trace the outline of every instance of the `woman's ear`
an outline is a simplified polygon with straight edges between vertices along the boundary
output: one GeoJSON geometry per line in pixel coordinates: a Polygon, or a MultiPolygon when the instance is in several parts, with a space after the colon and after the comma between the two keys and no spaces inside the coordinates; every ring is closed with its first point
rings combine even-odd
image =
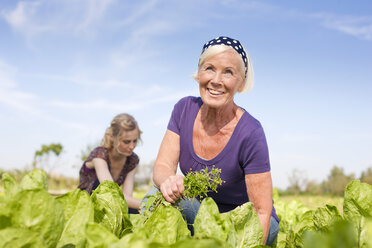
{"type": "Polygon", "coordinates": [[[239,91],[237,92],[241,92],[244,88],[246,81],[245,83],[245,78],[243,78],[242,81],[241,81],[239,86],[237,90],[239,91]]]}
{"type": "Polygon", "coordinates": [[[192,76],[199,85],[199,71],[198,71],[196,72],[192,75],[192,76]]]}

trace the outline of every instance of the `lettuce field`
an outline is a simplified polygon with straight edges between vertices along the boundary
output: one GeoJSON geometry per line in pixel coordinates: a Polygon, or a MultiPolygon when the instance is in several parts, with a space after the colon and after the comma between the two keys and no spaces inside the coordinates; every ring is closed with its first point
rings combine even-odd
{"type": "MultiPolygon", "coordinates": [[[[211,247],[215,248],[252,247],[269,247],[262,245],[262,230],[257,216],[251,203],[247,203],[230,212],[219,214],[216,203],[210,198],[204,198],[194,224],[194,235],[192,236],[180,212],[172,206],[162,205],[147,214],[128,214],[128,207],[122,192],[117,184],[107,181],[103,182],[90,196],[84,191],[77,189],[57,197],[53,197],[48,193],[47,176],[44,171],[36,169],[25,175],[19,183],[11,174],[4,173],[2,179],[3,191],[0,195],[0,247],[103,247],[114,248],[118,247],[159,248],[165,247],[178,248],[185,247],[196,248],[211,247]]],[[[345,189],[342,208],[329,204],[312,209],[298,200],[284,200],[274,193],[274,204],[281,221],[278,238],[271,247],[290,248],[300,247],[309,248],[324,248],[328,247],[347,248],[361,247],[372,248],[372,186],[354,179],[345,189]]]]}

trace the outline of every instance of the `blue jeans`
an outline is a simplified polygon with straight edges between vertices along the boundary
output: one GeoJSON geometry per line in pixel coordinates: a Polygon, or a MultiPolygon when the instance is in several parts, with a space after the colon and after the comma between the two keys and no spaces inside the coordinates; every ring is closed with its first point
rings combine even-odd
{"type": "MultiPolygon", "coordinates": [[[[200,202],[198,199],[190,200],[181,199],[181,200],[177,205],[181,210],[182,215],[186,218],[187,223],[188,227],[191,232],[192,236],[193,234],[193,224],[198,211],[200,206],[200,202]]],[[[279,231],[279,224],[275,218],[271,216],[270,226],[269,233],[266,243],[266,245],[271,245],[274,241],[276,238],[279,231]]],[[[144,198],[141,200],[141,206],[143,202],[147,202],[147,200],[146,196],[148,196],[155,195],[158,190],[159,192],[159,189],[154,186],[146,193],[146,194],[144,198]]],[[[144,208],[140,209],[144,211],[144,208]]]]}
{"type": "MultiPolygon", "coordinates": [[[[181,198],[180,202],[176,205],[181,209],[181,214],[185,217],[187,224],[188,228],[193,236],[193,232],[194,234],[193,225],[194,221],[200,206],[200,201],[196,199],[192,200],[186,200],[181,198]]],[[[140,206],[143,203],[147,202],[147,196],[155,195],[156,193],[161,191],[153,185],[141,201],[140,206]]],[[[141,207],[141,211],[145,210],[144,206],[142,209],[141,207]]]]}
{"type": "Polygon", "coordinates": [[[275,240],[278,234],[279,230],[279,222],[272,216],[271,215],[270,226],[268,237],[266,243],[266,245],[270,246],[275,240]]]}

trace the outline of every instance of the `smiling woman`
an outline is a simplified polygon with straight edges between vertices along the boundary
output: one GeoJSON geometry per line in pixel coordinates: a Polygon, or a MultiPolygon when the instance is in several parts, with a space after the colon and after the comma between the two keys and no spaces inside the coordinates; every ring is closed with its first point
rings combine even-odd
{"type": "Polygon", "coordinates": [[[139,208],[140,201],[133,197],[134,178],[139,160],[138,156],[133,152],[140,138],[141,132],[135,119],[130,114],[119,114],[113,119],[109,128],[108,127],[100,146],[95,148],[84,162],[80,170],[80,180],[78,188],[86,190],[90,195],[94,189],[96,189],[101,182],[107,180],[116,182],[121,187],[126,200],[128,204],[130,213],[136,213],[139,208]]]}
{"type": "Polygon", "coordinates": [[[159,190],[168,202],[177,203],[181,208],[192,232],[193,224],[200,205],[198,200],[191,201],[182,199],[184,189],[184,176],[176,174],[178,163],[184,175],[207,168],[215,167],[221,170],[221,179],[225,182],[217,188],[217,193],[213,192],[208,194],[217,203],[220,212],[227,212],[250,201],[258,215],[263,229],[263,244],[271,244],[275,239],[279,230],[279,219],[273,206],[272,191],[272,183],[268,149],[264,132],[260,123],[243,108],[235,104],[234,97],[237,92],[243,93],[249,91],[253,84],[253,72],[250,60],[248,55],[239,41],[226,37],[219,37],[206,43],[203,48],[199,61],[198,70],[194,77],[199,85],[200,97],[189,96],[182,99],[175,105],[164,137],[155,162],[153,178],[155,186],[148,192],[148,196],[159,190]]]}
{"type": "Polygon", "coordinates": [[[241,67],[242,61],[238,54],[232,50],[227,50],[211,57],[204,62],[199,69],[196,79],[199,83],[200,95],[204,103],[213,108],[219,109],[224,105],[228,105],[234,97],[235,93],[239,90],[241,90],[244,85],[244,72],[241,67]]]}

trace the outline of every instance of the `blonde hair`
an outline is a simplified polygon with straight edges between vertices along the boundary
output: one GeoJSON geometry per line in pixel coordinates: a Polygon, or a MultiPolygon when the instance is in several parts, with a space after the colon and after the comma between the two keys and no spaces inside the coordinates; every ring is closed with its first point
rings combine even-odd
{"type": "MultiPolygon", "coordinates": [[[[200,56],[198,66],[198,70],[193,76],[194,79],[198,81],[198,74],[201,67],[207,59],[213,56],[229,50],[233,50],[236,54],[240,56],[232,47],[222,44],[218,45],[215,45],[211,46],[204,51],[200,56]]],[[[253,67],[249,56],[245,49],[243,48],[247,58],[247,73],[245,76],[245,67],[244,62],[241,58],[241,67],[242,77],[244,80],[244,84],[243,88],[239,91],[239,93],[243,93],[247,92],[252,89],[254,81],[254,78],[253,67]]]]}
{"type": "Polygon", "coordinates": [[[141,135],[142,131],[139,128],[137,122],[134,118],[134,117],[128,114],[124,113],[120,114],[117,114],[111,122],[110,127],[107,128],[103,138],[101,142],[101,146],[107,149],[112,149],[113,147],[113,140],[111,139],[111,135],[115,139],[119,137],[123,132],[128,131],[138,130],[138,139],[141,140],[141,135]]]}

